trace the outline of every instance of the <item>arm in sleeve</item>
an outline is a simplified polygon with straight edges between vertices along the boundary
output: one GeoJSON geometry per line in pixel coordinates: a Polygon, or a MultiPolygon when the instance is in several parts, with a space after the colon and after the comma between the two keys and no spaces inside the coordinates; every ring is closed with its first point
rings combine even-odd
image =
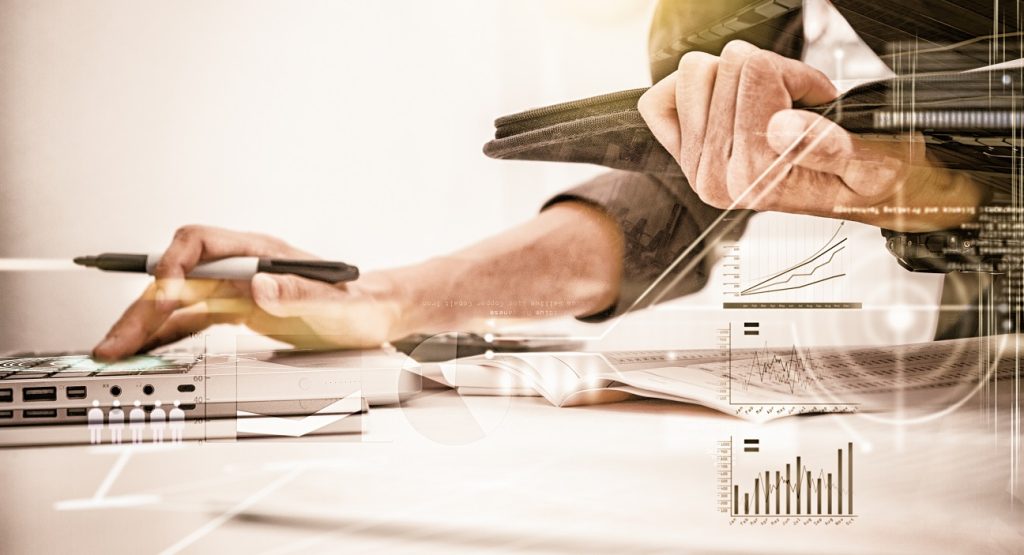
{"type": "Polygon", "coordinates": [[[741,235],[749,215],[749,211],[733,211],[729,213],[706,205],[692,190],[684,178],[613,170],[556,196],[545,203],[544,208],[566,201],[586,202],[600,207],[615,220],[623,234],[624,244],[623,276],[617,301],[603,311],[581,318],[585,321],[600,321],[666,300],[697,292],[705,286],[716,258],[715,247],[719,240],[733,240],[741,235]]]}

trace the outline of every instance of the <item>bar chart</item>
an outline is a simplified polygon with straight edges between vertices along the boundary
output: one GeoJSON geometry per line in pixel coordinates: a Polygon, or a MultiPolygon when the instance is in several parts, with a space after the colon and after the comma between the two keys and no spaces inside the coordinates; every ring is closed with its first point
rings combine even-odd
{"type": "Polygon", "coordinates": [[[756,466],[757,460],[749,461],[742,465],[737,462],[738,457],[751,459],[763,449],[759,438],[736,439],[718,442],[719,510],[735,518],[773,517],[790,518],[829,517],[856,517],[854,501],[854,446],[851,441],[842,447],[837,447],[829,461],[823,462],[819,456],[813,462],[797,454],[787,462],[764,466],[751,472],[749,468],[756,466]],[[745,470],[741,473],[737,471],[738,466],[745,470]]]}

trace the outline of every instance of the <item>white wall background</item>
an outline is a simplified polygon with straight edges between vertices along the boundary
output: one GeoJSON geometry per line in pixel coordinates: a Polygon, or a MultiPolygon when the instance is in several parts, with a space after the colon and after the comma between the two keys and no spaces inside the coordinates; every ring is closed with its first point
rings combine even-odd
{"type": "MultiPolygon", "coordinates": [[[[594,168],[490,161],[480,153],[496,116],[534,106],[646,84],[646,36],[651,0],[453,0],[422,2],[215,0],[174,1],[128,0],[48,1],[0,1],[0,257],[57,258],[104,251],[160,251],[181,224],[200,223],[273,233],[320,255],[355,262],[365,269],[408,263],[453,249],[531,216],[547,196],[596,172],[594,168]]],[[[146,283],[146,277],[79,272],[0,272],[0,349],[81,349],[90,346],[146,283]]]]}
{"type": "MultiPolygon", "coordinates": [[[[266,0],[0,0],[0,258],[63,258],[106,251],[159,252],[180,224],[199,223],[268,232],[326,257],[350,261],[368,269],[408,263],[446,252],[532,216],[546,197],[600,170],[586,166],[490,161],[480,153],[496,116],[530,107],[647,84],[646,35],[654,0],[446,0],[442,1],[266,0]]],[[[0,350],[89,348],[145,284],[147,277],[84,271],[0,273],[0,350]]],[[[812,333],[801,338],[803,343],[870,343],[927,339],[934,314],[918,313],[896,333],[887,328],[885,310],[894,302],[927,303],[936,286],[935,278],[904,273],[883,250],[876,231],[864,228],[851,282],[859,285],[851,300],[866,300],[870,311],[751,314],[782,326],[797,322],[812,333]],[[880,278],[894,293],[876,294],[880,278]]],[[[722,313],[716,284],[702,294],[629,319],[605,339],[607,349],[645,345],[698,346],[714,340],[714,328],[740,316],[722,313]]],[[[562,321],[550,326],[595,335],[600,329],[562,321]]]]}

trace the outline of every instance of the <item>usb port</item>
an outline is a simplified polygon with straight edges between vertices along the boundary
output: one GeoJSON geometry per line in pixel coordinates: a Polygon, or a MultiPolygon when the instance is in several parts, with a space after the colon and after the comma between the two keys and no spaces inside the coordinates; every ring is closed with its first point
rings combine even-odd
{"type": "Polygon", "coordinates": [[[82,399],[86,398],[87,394],[87,386],[70,386],[66,388],[66,395],[68,399],[82,399]]]}
{"type": "Polygon", "coordinates": [[[5,403],[9,403],[13,402],[14,397],[13,393],[13,389],[9,388],[0,389],[0,402],[5,403]]]}
{"type": "Polygon", "coordinates": [[[9,410],[3,410],[5,411],[0,411],[0,419],[9,419],[13,418],[13,411],[9,410]]]}
{"type": "Polygon", "coordinates": [[[57,397],[56,387],[28,387],[22,389],[23,397],[23,401],[27,402],[38,401],[56,401],[57,397]]]}
{"type": "Polygon", "coordinates": [[[85,417],[87,414],[87,408],[70,408],[65,410],[68,417],[85,417]]]}
{"type": "Polygon", "coordinates": [[[22,413],[23,418],[57,418],[57,409],[25,409],[22,413]]]}

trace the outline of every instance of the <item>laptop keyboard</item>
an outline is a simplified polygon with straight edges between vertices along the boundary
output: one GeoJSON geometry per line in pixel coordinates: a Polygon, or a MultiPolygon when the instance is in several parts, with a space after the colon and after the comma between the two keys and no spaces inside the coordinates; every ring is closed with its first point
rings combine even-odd
{"type": "Polygon", "coordinates": [[[136,356],[124,360],[108,363],[96,361],[87,355],[60,355],[54,356],[12,357],[0,358],[0,381],[45,378],[76,378],[96,376],[116,376],[162,374],[185,374],[202,359],[202,355],[136,356]]]}

